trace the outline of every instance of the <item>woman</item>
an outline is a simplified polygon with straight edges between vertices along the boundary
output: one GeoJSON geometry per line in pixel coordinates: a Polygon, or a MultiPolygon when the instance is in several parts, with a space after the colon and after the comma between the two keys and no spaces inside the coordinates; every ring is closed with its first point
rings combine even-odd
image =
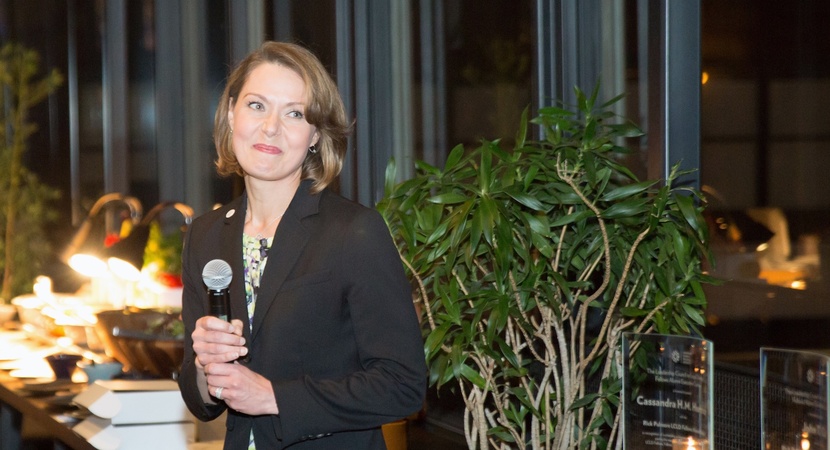
{"type": "Polygon", "coordinates": [[[386,225],[377,212],[344,199],[326,188],[340,173],[350,129],[336,85],[316,57],[300,46],[268,41],[233,70],[217,108],[214,135],[219,175],[241,174],[245,181],[245,193],[230,203],[195,220],[188,231],[183,252],[185,352],[179,383],[187,407],[201,420],[212,420],[227,410],[225,449],[385,449],[380,425],[407,416],[421,407],[426,385],[426,370],[421,339],[408,282],[386,225]],[[223,258],[232,268],[230,323],[208,315],[206,290],[201,275],[206,262],[223,258]]]}

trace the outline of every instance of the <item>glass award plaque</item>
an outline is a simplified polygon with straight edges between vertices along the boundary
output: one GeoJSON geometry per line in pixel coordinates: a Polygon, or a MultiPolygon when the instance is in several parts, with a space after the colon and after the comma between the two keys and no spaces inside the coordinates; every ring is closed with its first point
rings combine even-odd
{"type": "Polygon", "coordinates": [[[623,441],[625,450],[669,449],[674,450],[714,450],[713,379],[713,344],[707,340],[693,337],[652,334],[625,333],[622,340],[623,370],[623,391],[621,401],[623,409],[623,441]]]}
{"type": "Polygon", "coordinates": [[[763,448],[773,450],[826,450],[828,446],[828,356],[810,352],[769,348],[760,348],[762,444],[763,448]]]}

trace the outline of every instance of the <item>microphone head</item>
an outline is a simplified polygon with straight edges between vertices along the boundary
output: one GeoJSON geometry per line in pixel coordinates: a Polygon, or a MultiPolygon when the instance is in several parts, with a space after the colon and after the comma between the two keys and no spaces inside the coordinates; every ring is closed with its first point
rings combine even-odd
{"type": "Polygon", "coordinates": [[[229,264],[223,260],[219,259],[215,259],[210,261],[204,266],[202,276],[204,282],[209,289],[214,290],[220,290],[225,289],[230,285],[232,278],[232,270],[229,264]]]}

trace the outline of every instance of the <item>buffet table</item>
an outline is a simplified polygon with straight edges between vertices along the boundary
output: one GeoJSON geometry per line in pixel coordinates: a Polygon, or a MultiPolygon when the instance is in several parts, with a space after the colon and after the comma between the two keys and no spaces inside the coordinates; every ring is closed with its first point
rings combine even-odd
{"type": "Polygon", "coordinates": [[[1,330],[0,335],[0,359],[3,365],[0,371],[0,450],[16,450],[21,448],[24,438],[24,425],[30,425],[38,439],[53,441],[56,448],[91,450],[95,448],[85,439],[73,431],[71,427],[76,421],[70,415],[75,408],[68,401],[86,385],[69,381],[61,382],[48,378],[50,370],[42,359],[45,355],[59,351],[60,349],[26,337],[22,331],[1,330]],[[26,364],[15,364],[26,359],[26,364]]]}
{"type": "MultiPolygon", "coordinates": [[[[88,360],[103,362],[108,357],[63,338],[57,338],[41,331],[7,324],[0,326],[0,450],[17,450],[45,444],[46,448],[90,450],[105,449],[140,450],[153,448],[200,450],[221,448],[225,421],[217,431],[209,427],[199,427],[182,400],[176,382],[168,377],[159,377],[131,371],[121,373],[112,380],[110,375],[93,384],[87,384],[87,373],[102,374],[87,367],[71,372],[71,378],[56,379],[46,357],[57,353],[81,355],[88,360]]],[[[72,359],[71,368],[76,368],[72,359]]]]}
{"type": "Polygon", "coordinates": [[[57,398],[52,396],[42,397],[34,396],[25,392],[22,380],[10,376],[5,372],[0,372],[0,450],[16,450],[21,448],[23,439],[22,432],[24,421],[29,421],[37,425],[38,439],[45,439],[54,441],[56,449],[65,448],[79,450],[96,450],[89,442],[71,429],[72,423],[66,423],[61,413],[72,408],[49,402],[57,398]]]}

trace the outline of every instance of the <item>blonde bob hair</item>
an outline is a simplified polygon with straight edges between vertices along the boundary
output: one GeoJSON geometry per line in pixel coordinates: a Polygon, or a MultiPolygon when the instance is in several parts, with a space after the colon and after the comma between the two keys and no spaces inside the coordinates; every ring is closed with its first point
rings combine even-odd
{"type": "Polygon", "coordinates": [[[232,136],[227,114],[235,103],[251,72],[262,63],[278,64],[295,72],[302,78],[306,86],[307,100],[305,115],[307,122],[315,127],[319,137],[315,147],[316,153],[308,151],[302,167],[302,179],[314,179],[312,190],[316,193],[322,190],[335,180],[341,170],[346,152],[348,135],[351,131],[351,125],[347,120],[343,103],[336,84],[318,58],[304,47],[291,43],[266,41],[237,65],[229,77],[215,114],[213,136],[218,155],[216,163],[219,176],[245,175],[235,156],[232,146],[232,136]]]}

